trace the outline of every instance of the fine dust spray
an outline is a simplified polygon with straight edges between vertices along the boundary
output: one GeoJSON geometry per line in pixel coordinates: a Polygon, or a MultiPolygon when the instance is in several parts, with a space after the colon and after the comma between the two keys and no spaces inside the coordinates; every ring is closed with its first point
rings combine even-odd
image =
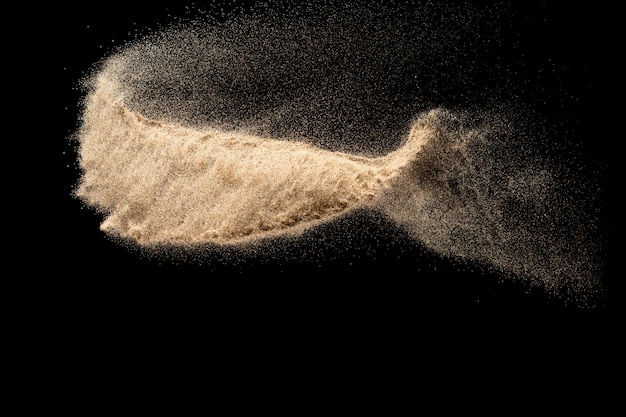
{"type": "Polygon", "coordinates": [[[419,244],[446,257],[476,261],[544,287],[548,291],[582,294],[596,291],[602,272],[595,221],[585,204],[586,182],[540,151],[539,139],[524,134],[524,121],[512,116],[509,106],[493,104],[502,90],[481,88],[468,56],[478,55],[485,38],[478,23],[486,17],[473,10],[450,9],[443,14],[430,4],[416,10],[346,5],[285,13],[249,14],[221,22],[198,19],[177,24],[125,45],[100,63],[85,82],[86,92],[78,137],[81,177],[73,193],[85,203],[105,216],[100,228],[108,235],[147,248],[182,250],[209,243],[216,247],[249,244],[286,235],[303,236],[321,224],[335,221],[358,209],[374,211],[395,223],[419,244]],[[476,93],[464,109],[435,99],[447,95],[450,88],[468,86],[476,93]]]}

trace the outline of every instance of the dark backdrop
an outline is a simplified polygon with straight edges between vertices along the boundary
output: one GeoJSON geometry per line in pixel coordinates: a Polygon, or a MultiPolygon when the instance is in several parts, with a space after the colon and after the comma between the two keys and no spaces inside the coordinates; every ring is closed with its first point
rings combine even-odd
{"type": "MultiPolygon", "coordinates": [[[[565,8],[533,1],[510,5],[519,14],[507,35],[520,41],[507,58],[520,80],[519,100],[535,103],[547,97],[547,104],[540,110],[556,124],[565,123],[571,137],[599,170],[603,191],[603,228],[609,247],[606,295],[591,308],[552,297],[517,280],[508,280],[473,265],[463,266],[414,247],[407,249],[397,242],[371,241],[338,252],[328,247],[316,255],[291,260],[266,258],[261,252],[235,264],[227,262],[179,263],[143,257],[107,239],[98,229],[101,218],[69,195],[79,176],[75,147],[67,139],[77,127],[81,94],[76,83],[101,57],[145,27],[156,28],[174,16],[188,14],[184,5],[168,6],[152,3],[149,7],[114,1],[96,7],[88,3],[72,6],[45,6],[55,17],[46,20],[42,51],[49,54],[52,93],[48,94],[53,123],[45,139],[54,148],[47,157],[53,164],[54,179],[46,205],[46,230],[37,246],[46,272],[40,272],[38,258],[24,268],[45,279],[40,288],[47,296],[59,334],[79,334],[90,340],[103,333],[129,340],[163,334],[189,344],[214,344],[229,337],[245,339],[248,348],[287,339],[294,352],[307,345],[352,364],[361,354],[374,354],[373,346],[396,367],[428,363],[429,355],[446,348],[446,363],[463,371],[469,383],[473,371],[485,370],[484,364],[491,363],[498,374],[552,377],[557,385],[575,380],[599,382],[602,386],[600,400],[585,402],[578,395],[559,397],[552,405],[618,410],[616,386],[605,381],[621,369],[618,336],[623,330],[621,295],[623,287],[616,263],[618,258],[616,224],[617,168],[613,160],[620,144],[614,107],[617,86],[611,77],[616,33],[611,10],[576,3],[565,8]],[[551,78],[539,80],[532,76],[548,55],[561,69],[551,78]],[[509,358],[498,366],[491,353],[509,358]]],[[[573,392],[583,392],[594,383],[572,384],[573,392]]],[[[364,226],[373,227],[364,217],[364,226]]]]}

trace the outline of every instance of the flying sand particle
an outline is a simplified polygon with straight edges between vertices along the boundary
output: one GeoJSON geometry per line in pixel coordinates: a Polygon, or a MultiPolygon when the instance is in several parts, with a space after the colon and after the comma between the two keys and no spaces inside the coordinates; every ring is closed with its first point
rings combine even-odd
{"type": "Polygon", "coordinates": [[[288,234],[296,236],[359,208],[380,212],[403,228],[412,238],[444,256],[479,261],[557,292],[590,293],[597,287],[601,273],[597,241],[593,239],[594,223],[568,191],[578,186],[575,179],[558,175],[549,162],[525,151],[529,145],[505,116],[484,111],[480,114],[429,106],[415,95],[414,75],[433,63],[448,44],[461,41],[463,31],[472,26],[471,14],[455,21],[456,32],[433,29],[427,14],[405,17],[395,23],[365,12],[323,22],[294,19],[270,23],[249,17],[221,25],[191,23],[124,47],[103,62],[90,78],[79,135],[82,176],[74,194],[106,216],[100,228],[108,234],[144,245],[182,247],[208,243],[220,245],[241,244],[288,234]],[[363,28],[378,29],[376,38],[363,28]]]}

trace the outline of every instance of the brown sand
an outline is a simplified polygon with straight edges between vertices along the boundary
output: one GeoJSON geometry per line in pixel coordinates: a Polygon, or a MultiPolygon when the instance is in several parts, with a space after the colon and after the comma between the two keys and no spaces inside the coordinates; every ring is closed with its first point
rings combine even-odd
{"type": "MultiPolygon", "coordinates": [[[[320,31],[289,23],[285,29],[261,22],[240,22],[224,28],[185,28],[129,47],[108,59],[90,81],[79,137],[82,175],[75,195],[105,215],[101,230],[144,247],[167,246],[178,248],[208,244],[247,243],[288,233],[298,236],[310,228],[358,208],[377,210],[404,228],[408,236],[445,257],[478,261],[510,275],[525,278],[550,290],[583,297],[598,289],[602,272],[596,219],[590,207],[596,189],[542,155],[506,116],[485,111],[468,114],[441,109],[409,112],[406,103],[420,101],[409,89],[402,108],[396,111],[392,104],[398,91],[393,77],[381,80],[390,69],[375,60],[383,51],[398,52],[389,59],[414,65],[406,78],[434,61],[424,61],[446,37],[432,36],[435,41],[421,46],[431,53],[421,54],[419,45],[424,41],[422,28],[413,24],[380,30],[381,37],[370,38],[360,30],[376,24],[359,15],[350,27],[342,17],[320,31]],[[396,141],[386,127],[406,124],[402,141],[396,141]],[[410,27],[414,32],[402,44],[397,43],[410,27]],[[368,158],[366,149],[384,149],[368,158]],[[307,130],[316,141],[298,133],[307,130]],[[374,116],[383,109],[377,126],[374,116]],[[365,87],[384,92],[371,93],[365,87]]],[[[453,36],[450,41],[457,45],[461,38],[453,36]]]]}
{"type": "Polygon", "coordinates": [[[146,118],[125,106],[124,95],[115,79],[115,60],[98,75],[87,104],[81,136],[80,162],[85,171],[77,195],[107,215],[100,228],[111,234],[134,239],[141,243],[197,243],[208,242],[229,243],[291,230],[300,231],[305,227],[327,220],[349,209],[371,203],[379,193],[394,181],[433,133],[426,122],[428,115],[415,125],[403,147],[385,156],[372,158],[320,149],[303,142],[264,138],[243,133],[190,128],[146,118]]]}

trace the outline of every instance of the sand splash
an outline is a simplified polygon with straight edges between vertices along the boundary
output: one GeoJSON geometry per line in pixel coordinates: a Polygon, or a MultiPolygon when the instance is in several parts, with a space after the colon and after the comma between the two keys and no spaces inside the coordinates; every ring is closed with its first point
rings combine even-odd
{"type": "Polygon", "coordinates": [[[505,112],[447,110],[422,99],[427,89],[416,84],[417,73],[434,90],[440,91],[449,80],[464,77],[462,59],[472,52],[471,33],[479,28],[471,12],[438,14],[436,26],[428,13],[404,16],[397,12],[357,13],[353,10],[324,20],[288,19],[281,21],[245,18],[222,25],[191,24],[130,45],[105,60],[89,80],[78,140],[82,175],[74,194],[105,216],[101,228],[105,233],[145,246],[157,245],[181,248],[208,243],[219,245],[242,244],[288,234],[301,236],[308,230],[357,209],[375,210],[402,227],[410,237],[443,256],[476,261],[558,292],[589,294],[597,289],[603,272],[596,222],[587,203],[593,199],[593,191],[575,174],[542,155],[505,112]]]}

